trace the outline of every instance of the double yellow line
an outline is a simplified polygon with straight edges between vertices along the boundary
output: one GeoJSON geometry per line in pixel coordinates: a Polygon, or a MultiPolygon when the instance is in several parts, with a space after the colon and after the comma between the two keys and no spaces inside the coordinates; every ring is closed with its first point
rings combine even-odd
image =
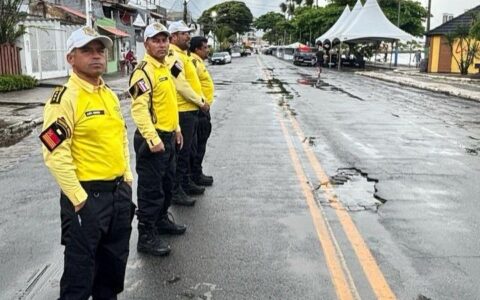
{"type": "MultiPolygon", "coordinates": [[[[342,254],[342,252],[329,225],[322,208],[316,204],[315,199],[307,178],[284,121],[279,114],[277,116],[286,141],[291,159],[312,217],[313,221],[326,261],[338,299],[360,299],[359,295],[342,254]]],[[[333,187],[329,179],[315,155],[312,149],[308,144],[303,142],[302,147],[315,173],[325,197],[334,209],[337,217],[354,251],[368,281],[377,299],[396,299],[394,294],[379,267],[376,261],[347,211],[335,194],[333,187]]],[[[296,119],[289,115],[289,119],[292,127],[301,141],[305,141],[305,136],[299,124],[296,119]]],[[[257,60],[261,67],[263,66],[257,55],[257,60]]],[[[264,73],[264,77],[268,77],[268,75],[264,73]]]]}

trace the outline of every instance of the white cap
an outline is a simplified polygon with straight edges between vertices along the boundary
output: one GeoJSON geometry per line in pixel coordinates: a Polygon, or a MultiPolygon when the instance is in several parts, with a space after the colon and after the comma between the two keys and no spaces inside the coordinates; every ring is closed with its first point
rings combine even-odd
{"type": "Polygon", "coordinates": [[[173,22],[170,24],[168,29],[171,34],[178,32],[192,32],[196,30],[187,26],[184,22],[185,21],[176,21],[178,22],[173,22]]]}
{"type": "Polygon", "coordinates": [[[170,36],[170,33],[164,25],[160,23],[156,22],[154,22],[146,27],[144,33],[144,41],[145,41],[149,38],[153,37],[158,34],[160,33],[164,33],[168,36],[170,36]]]}
{"type": "Polygon", "coordinates": [[[87,26],[85,26],[72,32],[70,36],[67,41],[67,54],[71,53],[75,48],[80,48],[86,45],[92,41],[97,40],[101,42],[106,48],[112,47],[113,43],[111,39],[106,36],[100,35],[93,29],[87,26]]]}

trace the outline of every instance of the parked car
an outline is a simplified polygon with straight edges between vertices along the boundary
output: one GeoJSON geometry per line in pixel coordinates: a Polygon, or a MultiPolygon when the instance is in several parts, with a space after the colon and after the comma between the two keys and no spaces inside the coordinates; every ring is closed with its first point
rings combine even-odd
{"type": "Polygon", "coordinates": [[[210,60],[211,64],[222,64],[231,63],[231,57],[229,53],[227,52],[216,52],[215,54],[214,52],[210,60]]]}
{"type": "Polygon", "coordinates": [[[296,65],[306,65],[311,66],[315,65],[316,61],[316,53],[312,51],[313,52],[295,52],[293,56],[293,64],[296,65]]]}

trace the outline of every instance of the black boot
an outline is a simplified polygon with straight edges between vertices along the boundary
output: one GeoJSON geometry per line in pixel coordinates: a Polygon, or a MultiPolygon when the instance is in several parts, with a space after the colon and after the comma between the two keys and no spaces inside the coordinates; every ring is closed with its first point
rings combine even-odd
{"type": "Polygon", "coordinates": [[[213,178],[212,176],[208,176],[202,173],[199,175],[193,176],[193,178],[192,178],[194,183],[199,186],[211,186],[213,183],[213,178]]]}
{"type": "Polygon", "coordinates": [[[171,203],[175,205],[186,206],[192,206],[195,204],[196,200],[189,197],[182,188],[181,186],[177,186],[174,191],[172,197],[171,203]]]}
{"type": "Polygon", "coordinates": [[[187,228],[187,226],[183,224],[176,224],[174,221],[173,217],[169,212],[168,214],[161,217],[157,222],[157,230],[159,234],[163,234],[178,235],[184,234],[187,228]]]}
{"type": "Polygon", "coordinates": [[[143,253],[150,254],[156,256],[164,256],[170,253],[171,249],[167,242],[161,239],[158,235],[156,228],[148,226],[140,222],[138,225],[139,236],[137,246],[137,251],[143,253]]]}
{"type": "Polygon", "coordinates": [[[190,179],[188,180],[188,184],[182,184],[182,187],[186,194],[189,195],[201,195],[205,192],[205,188],[197,185],[190,179]]]}

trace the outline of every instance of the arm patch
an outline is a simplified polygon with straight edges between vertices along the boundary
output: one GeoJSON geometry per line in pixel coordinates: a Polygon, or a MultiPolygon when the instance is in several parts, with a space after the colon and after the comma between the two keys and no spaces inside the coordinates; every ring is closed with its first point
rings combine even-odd
{"type": "Polygon", "coordinates": [[[178,62],[179,61],[176,61],[171,68],[171,73],[176,79],[180,73],[181,73],[182,69],[178,62]]]}
{"type": "Polygon", "coordinates": [[[140,79],[134,84],[130,87],[129,92],[130,94],[134,100],[137,98],[150,90],[144,79],[140,79]]]}
{"type": "Polygon", "coordinates": [[[57,148],[62,142],[71,136],[71,131],[63,117],[56,120],[58,121],[53,123],[41,133],[39,137],[47,149],[51,152],[57,148]]]}
{"type": "Polygon", "coordinates": [[[52,95],[51,99],[50,104],[60,104],[61,100],[61,99],[67,88],[66,86],[61,86],[63,87],[59,87],[55,88],[54,92],[52,95]]]}

